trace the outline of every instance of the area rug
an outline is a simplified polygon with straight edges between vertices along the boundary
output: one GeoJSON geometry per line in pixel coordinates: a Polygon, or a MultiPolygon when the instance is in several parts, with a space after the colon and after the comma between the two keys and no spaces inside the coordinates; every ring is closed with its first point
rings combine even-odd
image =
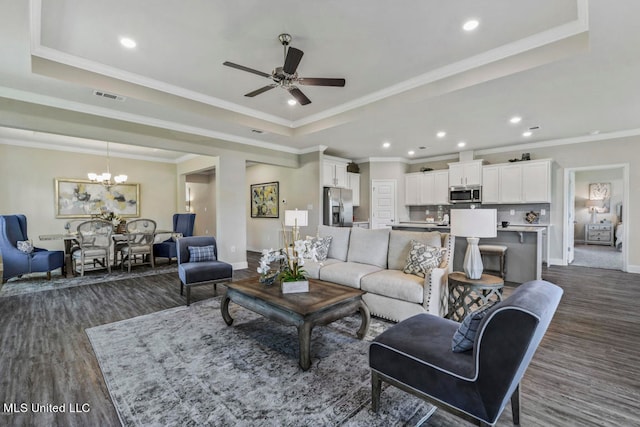
{"type": "Polygon", "coordinates": [[[414,425],[428,413],[432,406],[392,387],[383,388],[380,412],[376,414],[370,410],[370,373],[368,367],[368,342],[390,325],[374,318],[365,341],[354,337],[361,320],[357,315],[312,330],[311,369],[305,372],[298,367],[298,341],[296,329],[263,318],[232,303],[229,308],[235,323],[228,327],[220,316],[220,297],[192,304],[93,328],[86,330],[99,363],[113,402],[124,426],[176,425],[213,426],[263,425],[268,426],[393,426],[414,425]]]}
{"type": "Polygon", "coordinates": [[[59,272],[52,274],[51,280],[47,280],[46,273],[36,273],[28,274],[10,279],[0,288],[0,298],[26,294],[36,292],[40,292],[94,284],[98,283],[111,282],[134,277],[140,277],[175,272],[177,273],[177,265],[175,262],[171,264],[160,264],[153,268],[147,265],[133,267],[130,274],[126,269],[123,271],[118,267],[114,267],[110,273],[105,270],[94,271],[85,273],[85,276],[63,277],[59,272]]]}

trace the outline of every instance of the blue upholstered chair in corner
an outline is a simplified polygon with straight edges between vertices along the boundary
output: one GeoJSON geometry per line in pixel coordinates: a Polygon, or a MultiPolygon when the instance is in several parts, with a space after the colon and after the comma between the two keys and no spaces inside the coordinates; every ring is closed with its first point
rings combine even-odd
{"type": "Polygon", "coordinates": [[[187,306],[190,306],[190,290],[192,286],[197,286],[209,284],[213,284],[217,291],[217,283],[232,281],[233,270],[231,264],[217,260],[217,246],[215,238],[210,236],[193,236],[191,237],[183,237],[177,239],[177,248],[178,270],[180,281],[180,291],[182,296],[184,287],[186,287],[186,300],[187,306]]]}
{"type": "Polygon", "coordinates": [[[381,334],[372,342],[369,352],[369,360],[372,376],[372,409],[376,413],[380,405],[381,385],[383,381],[450,411],[482,426],[495,424],[506,405],[511,398],[513,423],[519,425],[519,384],[556,310],[563,292],[558,286],[545,281],[538,280],[522,284],[505,300],[476,313],[472,313],[461,323],[427,314],[419,314],[400,322],[381,334]],[[474,317],[476,321],[468,328],[461,327],[474,317]],[[455,331],[467,332],[461,335],[455,331]]]}
{"type": "Polygon", "coordinates": [[[27,233],[27,221],[25,215],[5,215],[0,217],[0,250],[3,260],[3,274],[2,281],[4,282],[10,278],[36,272],[46,272],[49,280],[51,277],[51,271],[64,267],[64,251],[51,251],[40,248],[33,247],[28,243],[21,243],[22,250],[18,249],[19,242],[30,242],[27,233]]]}
{"type": "MultiPolygon", "coordinates": [[[[179,233],[185,237],[193,236],[194,225],[196,213],[173,214],[173,233],[179,233]]],[[[153,245],[153,256],[156,258],[168,258],[170,264],[172,259],[173,258],[177,258],[177,252],[176,239],[173,237],[161,242],[153,245]]]]}

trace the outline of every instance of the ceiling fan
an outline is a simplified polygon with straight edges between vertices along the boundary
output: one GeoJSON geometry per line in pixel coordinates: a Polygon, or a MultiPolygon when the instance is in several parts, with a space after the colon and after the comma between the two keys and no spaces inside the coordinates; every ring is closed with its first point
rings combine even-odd
{"type": "Polygon", "coordinates": [[[257,70],[227,61],[224,62],[223,65],[259,75],[271,79],[273,83],[248,93],[244,96],[253,97],[263,93],[276,87],[280,87],[288,91],[297,101],[301,105],[306,105],[312,102],[296,85],[330,86],[341,87],[345,87],[345,79],[341,78],[308,78],[298,76],[296,71],[304,52],[294,47],[289,46],[292,39],[291,35],[284,33],[277,36],[284,49],[284,65],[276,68],[270,74],[257,70]]]}

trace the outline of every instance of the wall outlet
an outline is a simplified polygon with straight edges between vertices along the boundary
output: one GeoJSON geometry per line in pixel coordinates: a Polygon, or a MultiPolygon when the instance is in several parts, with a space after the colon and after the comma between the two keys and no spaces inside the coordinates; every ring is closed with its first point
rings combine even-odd
{"type": "Polygon", "coordinates": [[[234,253],[236,252],[236,246],[231,246],[230,249],[231,252],[234,253]]]}
{"type": "Polygon", "coordinates": [[[515,215],[515,210],[513,209],[510,210],[510,214],[511,216],[515,215]]]}
{"type": "Polygon", "coordinates": [[[209,234],[209,230],[207,228],[205,231],[205,234],[209,234]]]}
{"type": "Polygon", "coordinates": [[[540,214],[540,215],[544,215],[542,216],[546,215],[546,209],[541,209],[540,214]]]}

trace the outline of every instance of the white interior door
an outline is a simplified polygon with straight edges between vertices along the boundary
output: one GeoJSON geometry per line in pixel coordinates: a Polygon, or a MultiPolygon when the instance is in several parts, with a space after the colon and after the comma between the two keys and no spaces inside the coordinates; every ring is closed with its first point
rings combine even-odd
{"type": "Polygon", "coordinates": [[[390,228],[395,223],[396,213],[396,180],[371,180],[371,229],[390,228]]]}
{"type": "Polygon", "coordinates": [[[570,171],[568,178],[567,205],[567,221],[566,225],[567,233],[567,263],[569,264],[574,261],[574,238],[576,221],[575,220],[575,171],[570,171]]]}

